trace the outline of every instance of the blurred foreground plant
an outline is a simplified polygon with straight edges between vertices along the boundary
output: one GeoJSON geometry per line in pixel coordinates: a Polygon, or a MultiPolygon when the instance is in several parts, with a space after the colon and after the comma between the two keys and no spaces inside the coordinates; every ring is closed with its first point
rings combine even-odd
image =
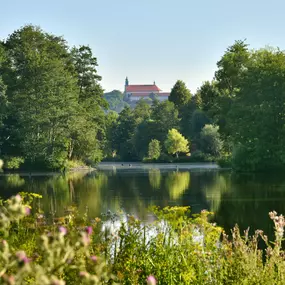
{"type": "Polygon", "coordinates": [[[76,210],[68,209],[67,216],[59,219],[54,219],[51,224],[44,222],[45,218],[42,213],[31,215],[32,199],[39,198],[36,194],[21,194],[1,202],[0,209],[0,284],[38,284],[42,285],[87,284],[201,284],[285,284],[285,254],[282,248],[285,221],[282,215],[278,216],[274,211],[269,214],[275,226],[275,242],[269,242],[267,237],[260,229],[250,236],[248,229],[242,234],[236,225],[228,237],[221,228],[208,221],[209,212],[203,211],[198,215],[190,216],[190,207],[168,207],[161,209],[156,207],[151,210],[157,219],[154,223],[146,224],[131,216],[107,215],[105,222],[98,218],[90,221],[87,216],[79,217],[76,210]],[[260,242],[265,243],[265,250],[260,248],[260,242]]]}

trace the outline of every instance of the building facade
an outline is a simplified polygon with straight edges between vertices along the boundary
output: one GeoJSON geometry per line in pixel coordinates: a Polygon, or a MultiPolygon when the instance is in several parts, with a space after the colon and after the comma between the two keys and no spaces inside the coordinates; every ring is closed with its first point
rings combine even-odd
{"type": "Polygon", "coordinates": [[[129,82],[128,78],[126,78],[125,83],[125,91],[124,91],[126,98],[132,102],[138,101],[138,100],[142,99],[146,99],[148,98],[153,100],[155,98],[159,100],[160,101],[168,100],[170,93],[164,92],[154,83],[150,85],[130,85],[129,82]]]}

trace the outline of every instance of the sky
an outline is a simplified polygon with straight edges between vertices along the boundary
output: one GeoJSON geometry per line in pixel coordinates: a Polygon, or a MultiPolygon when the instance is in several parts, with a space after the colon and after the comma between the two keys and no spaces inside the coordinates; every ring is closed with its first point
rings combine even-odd
{"type": "Polygon", "coordinates": [[[131,84],[152,84],[154,80],[158,86],[165,92],[170,91],[177,80],[183,80],[193,94],[197,89],[204,81],[213,79],[217,61],[221,58],[227,47],[233,44],[235,40],[241,40],[246,39],[251,48],[255,49],[270,46],[278,47],[285,50],[285,38],[284,34],[285,20],[284,14],[285,8],[285,0],[191,0],[83,0],[79,1],[67,0],[0,0],[0,40],[6,39],[15,30],[26,24],[39,25],[44,31],[65,37],[70,46],[89,45],[98,61],[98,72],[103,78],[101,84],[106,91],[117,89],[123,91],[125,78],[127,75],[131,84]]]}

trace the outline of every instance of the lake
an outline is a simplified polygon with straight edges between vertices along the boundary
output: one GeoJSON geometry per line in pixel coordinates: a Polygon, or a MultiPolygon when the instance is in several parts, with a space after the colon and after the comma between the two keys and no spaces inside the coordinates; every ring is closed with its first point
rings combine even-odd
{"type": "Polygon", "coordinates": [[[53,173],[38,173],[34,175],[24,174],[0,175],[0,194],[4,199],[21,191],[39,193],[44,197],[37,202],[41,209],[48,215],[62,216],[66,208],[73,205],[82,213],[88,212],[89,217],[95,217],[110,211],[116,213],[120,212],[132,214],[146,221],[153,221],[153,216],[147,212],[147,207],[154,205],[162,207],[175,205],[190,206],[192,213],[197,213],[203,209],[215,212],[213,220],[229,231],[237,222],[243,230],[249,226],[253,229],[262,229],[271,236],[273,235],[273,226],[268,216],[269,211],[275,210],[279,213],[285,213],[285,176],[278,174],[237,174],[224,170],[219,170],[215,164],[144,164],[118,163],[114,164],[101,163],[97,171],[68,173],[64,175],[53,173]]]}

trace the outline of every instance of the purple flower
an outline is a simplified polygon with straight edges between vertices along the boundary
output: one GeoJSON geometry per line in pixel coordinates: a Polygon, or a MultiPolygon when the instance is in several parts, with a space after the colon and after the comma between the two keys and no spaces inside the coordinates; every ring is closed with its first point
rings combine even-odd
{"type": "Polygon", "coordinates": [[[86,230],[87,235],[91,235],[93,231],[93,230],[91,226],[87,226],[89,227],[86,227],[85,232],[86,230]]]}
{"type": "Polygon", "coordinates": [[[91,255],[91,259],[93,262],[97,262],[98,260],[97,256],[93,255],[92,257],[91,255]]]}
{"type": "Polygon", "coordinates": [[[147,281],[146,279],[148,285],[156,285],[156,280],[154,276],[152,275],[151,275],[147,277],[147,281]]]}
{"type": "Polygon", "coordinates": [[[28,207],[26,207],[25,210],[26,215],[30,215],[31,211],[32,210],[28,207]]]}
{"type": "Polygon", "coordinates": [[[22,265],[26,264],[30,262],[30,259],[27,257],[25,252],[24,251],[20,251],[16,253],[16,257],[17,256],[20,263],[22,265]]]}
{"type": "Polygon", "coordinates": [[[67,229],[65,227],[61,226],[59,228],[59,232],[64,235],[68,234],[67,233],[67,229]]]}

